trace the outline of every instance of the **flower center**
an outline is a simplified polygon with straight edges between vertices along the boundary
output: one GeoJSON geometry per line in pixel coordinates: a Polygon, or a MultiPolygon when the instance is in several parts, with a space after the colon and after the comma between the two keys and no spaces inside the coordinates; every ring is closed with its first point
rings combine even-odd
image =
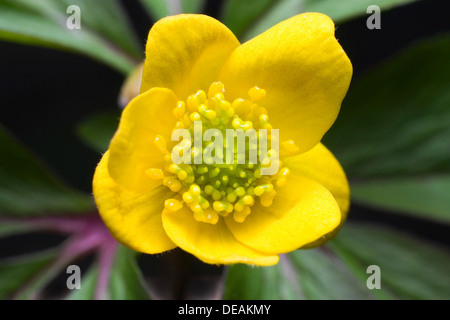
{"type": "MultiPolygon", "coordinates": [[[[162,183],[173,191],[179,193],[178,197],[165,200],[165,209],[177,212],[184,204],[191,209],[197,221],[214,224],[218,222],[220,216],[225,217],[232,214],[234,220],[242,223],[251,212],[251,208],[258,201],[265,207],[271,206],[276,193],[276,189],[284,186],[290,173],[289,169],[283,166],[279,158],[278,141],[278,130],[272,128],[266,109],[256,103],[266,97],[266,91],[255,86],[248,91],[249,99],[238,98],[231,103],[224,98],[225,89],[223,83],[215,82],[210,85],[207,95],[202,89],[187,98],[186,102],[180,100],[173,112],[178,121],[173,130],[171,140],[176,141],[182,140],[168,151],[167,142],[164,137],[157,135],[154,142],[163,155],[165,164],[164,170],[153,168],[146,170],[147,175],[154,179],[162,179],[162,183]]],[[[283,151],[293,155],[298,149],[292,140],[282,142],[283,151]]]]}

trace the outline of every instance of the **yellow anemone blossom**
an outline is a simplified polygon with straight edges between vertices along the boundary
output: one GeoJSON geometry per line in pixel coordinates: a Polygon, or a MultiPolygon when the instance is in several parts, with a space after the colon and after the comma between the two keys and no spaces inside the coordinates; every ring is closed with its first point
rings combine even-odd
{"type": "MultiPolygon", "coordinates": [[[[149,33],[140,95],[133,99],[123,111],[118,129],[96,170],[93,182],[93,192],[100,214],[113,236],[121,243],[137,251],[153,254],[179,247],[207,263],[216,264],[244,263],[258,265],[272,265],[278,262],[279,254],[319,245],[335,234],[345,220],[349,205],[349,188],[345,174],[337,160],[320,141],[337,117],[342,101],[348,89],[352,74],[351,63],[334,36],[334,24],[328,16],[316,13],[305,13],[284,21],[242,45],[227,27],[213,18],[202,15],[179,15],[165,18],[156,23],[149,33]],[[268,142],[269,147],[258,151],[257,162],[246,161],[226,163],[210,160],[224,157],[227,152],[236,157],[236,148],[227,143],[221,148],[211,149],[213,138],[199,142],[191,137],[182,144],[173,139],[174,130],[183,129],[193,133],[198,122],[202,124],[201,134],[212,128],[224,133],[232,129],[246,133],[263,129],[270,133],[277,131],[279,135],[268,142]],[[195,160],[200,156],[203,161],[177,163],[173,161],[173,153],[195,160]],[[270,166],[276,166],[276,172],[269,175],[261,172],[270,166]]],[[[245,140],[245,152],[249,152],[263,144],[259,133],[254,141],[245,140]]]]}

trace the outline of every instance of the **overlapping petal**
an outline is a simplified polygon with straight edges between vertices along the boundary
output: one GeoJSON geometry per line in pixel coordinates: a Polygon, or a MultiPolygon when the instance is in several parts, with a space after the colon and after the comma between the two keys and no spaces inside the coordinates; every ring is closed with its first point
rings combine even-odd
{"type": "Polygon", "coordinates": [[[334,230],[339,224],[341,220],[341,215],[339,207],[333,196],[325,187],[314,181],[298,175],[293,172],[289,177],[288,183],[283,187],[279,189],[273,203],[270,207],[264,207],[258,204],[252,207],[252,212],[243,223],[239,223],[230,217],[226,217],[226,223],[236,239],[256,250],[267,253],[284,253],[292,251],[314,241],[334,230]]]}
{"type": "Polygon", "coordinates": [[[127,190],[116,183],[110,176],[108,170],[109,152],[106,152],[97,167],[93,181],[93,192],[100,215],[113,236],[121,243],[137,251],[145,253],[160,253],[177,247],[167,236],[162,223],[161,213],[164,207],[164,199],[169,198],[174,194],[168,188],[162,187],[157,188],[149,192],[138,192],[127,190]]]}
{"type": "Polygon", "coordinates": [[[177,98],[171,90],[163,88],[154,88],[133,99],[127,107],[123,111],[120,122],[119,127],[112,140],[109,148],[110,154],[108,169],[111,176],[118,183],[129,190],[142,191],[148,191],[161,184],[161,180],[155,180],[148,177],[145,173],[146,170],[152,168],[162,168],[164,164],[161,152],[155,144],[155,139],[157,135],[161,135],[170,141],[171,133],[176,121],[176,119],[170,111],[176,106],[177,98]]]}
{"type": "Polygon", "coordinates": [[[222,264],[243,263],[266,266],[278,263],[278,256],[276,253],[272,254],[265,254],[251,248],[237,241],[225,224],[222,218],[215,225],[196,221],[192,212],[189,208],[184,207],[180,210],[175,212],[164,210],[162,219],[165,230],[174,243],[184,250],[191,253],[204,262],[212,264],[222,264]]]}
{"type": "Polygon", "coordinates": [[[344,222],[349,209],[350,201],[350,189],[346,175],[341,165],[332,153],[321,143],[319,143],[309,151],[302,154],[291,157],[284,158],[283,162],[292,172],[315,181],[324,186],[333,195],[337,202],[343,216],[342,222],[344,222]]]}
{"type": "Polygon", "coordinates": [[[281,140],[293,139],[302,152],[308,150],[317,144],[334,122],[340,109],[341,103],[348,89],[352,74],[352,66],[348,58],[336,39],[334,33],[335,29],[333,21],[325,15],[317,13],[305,13],[291,18],[280,23],[234,50],[222,69],[219,80],[223,82],[227,91],[227,95],[236,98],[245,96],[248,89],[256,85],[267,91],[267,96],[265,100],[258,103],[267,109],[274,128],[281,128],[280,133],[281,140]]]}
{"type": "Polygon", "coordinates": [[[209,85],[216,80],[221,67],[232,51],[240,45],[239,41],[227,27],[217,20],[204,15],[183,14],[162,19],[153,26],[149,34],[146,46],[146,57],[141,92],[145,92],[153,87],[164,87],[172,89],[180,100],[185,100],[188,95],[195,93],[198,89],[207,90],[209,85]]]}
{"type": "Polygon", "coordinates": [[[285,165],[289,167],[295,173],[315,181],[319,183],[329,190],[335,199],[341,211],[341,221],[338,227],[331,232],[323,236],[317,240],[306,245],[302,248],[311,248],[319,246],[325,243],[336,235],[345,222],[348,214],[350,203],[350,190],[347,178],[343,169],[338,161],[334,156],[323,144],[320,143],[312,149],[305,153],[295,156],[283,159],[285,165]]]}

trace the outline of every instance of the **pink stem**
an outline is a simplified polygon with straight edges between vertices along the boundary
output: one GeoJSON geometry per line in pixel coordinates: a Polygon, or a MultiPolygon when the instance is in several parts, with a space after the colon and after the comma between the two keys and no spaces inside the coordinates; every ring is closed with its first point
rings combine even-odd
{"type": "Polygon", "coordinates": [[[13,223],[23,223],[31,225],[43,229],[56,231],[64,233],[81,233],[94,224],[96,225],[99,223],[100,219],[97,213],[93,212],[92,214],[76,216],[50,216],[28,217],[24,218],[10,217],[4,217],[0,218],[0,222],[13,223]]]}
{"type": "Polygon", "coordinates": [[[85,254],[96,250],[98,255],[99,269],[99,274],[94,297],[97,300],[106,299],[111,270],[113,266],[118,244],[114,238],[112,237],[97,213],[79,216],[49,216],[22,218],[1,218],[0,221],[9,222],[30,224],[44,230],[51,230],[71,235],[62,249],[60,255],[42,272],[49,272],[55,269],[59,269],[79,257],[85,254]]]}
{"type": "Polygon", "coordinates": [[[102,300],[107,298],[107,292],[111,270],[113,266],[114,261],[117,249],[117,243],[111,236],[111,239],[106,239],[106,241],[99,249],[99,258],[98,256],[99,264],[99,276],[96,287],[94,299],[97,300],[102,300]]]}

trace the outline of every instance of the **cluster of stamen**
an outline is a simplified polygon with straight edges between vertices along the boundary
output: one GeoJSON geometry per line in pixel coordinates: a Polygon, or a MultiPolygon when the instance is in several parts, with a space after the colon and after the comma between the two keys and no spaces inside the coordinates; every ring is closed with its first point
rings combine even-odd
{"type": "MultiPolygon", "coordinates": [[[[217,223],[220,216],[225,217],[232,214],[234,220],[242,223],[251,212],[251,208],[259,200],[260,204],[266,207],[271,206],[276,194],[276,189],[284,186],[287,182],[290,171],[287,167],[283,167],[282,162],[273,155],[279,151],[268,148],[267,153],[262,155],[258,151],[258,161],[254,163],[249,161],[241,162],[235,160],[240,156],[232,145],[235,162],[229,164],[224,162],[216,164],[211,156],[212,141],[202,141],[201,149],[194,144],[194,138],[185,146],[178,144],[169,151],[168,142],[164,137],[157,135],[154,142],[161,153],[165,164],[163,169],[153,168],[148,169],[146,173],[150,178],[163,180],[161,183],[180,195],[165,201],[165,208],[174,212],[179,210],[185,205],[191,209],[196,220],[213,224],[217,223]],[[192,162],[175,164],[172,158],[172,152],[180,154],[184,147],[189,147],[192,162]],[[262,168],[273,165],[272,161],[276,161],[277,173],[273,175],[262,175],[262,168]],[[203,155],[203,160],[200,164],[194,161],[199,155],[203,155]]],[[[268,133],[268,140],[272,139],[270,133],[272,129],[266,109],[256,103],[266,97],[266,91],[255,86],[248,91],[249,99],[236,99],[231,103],[226,100],[224,95],[225,91],[223,83],[215,82],[209,88],[208,93],[200,90],[187,98],[186,102],[180,100],[173,112],[177,121],[174,129],[188,129],[193,138],[195,134],[194,123],[202,122],[202,134],[208,129],[214,128],[220,130],[225,138],[227,129],[241,130],[246,131],[250,129],[265,129],[268,133]]],[[[294,154],[298,149],[293,140],[281,142],[281,147],[290,154],[294,154]]],[[[258,148],[260,138],[257,134],[257,141],[246,141],[246,153],[253,148],[258,148]]],[[[214,157],[224,158],[227,146],[225,141],[223,150],[215,150],[214,157]]]]}

